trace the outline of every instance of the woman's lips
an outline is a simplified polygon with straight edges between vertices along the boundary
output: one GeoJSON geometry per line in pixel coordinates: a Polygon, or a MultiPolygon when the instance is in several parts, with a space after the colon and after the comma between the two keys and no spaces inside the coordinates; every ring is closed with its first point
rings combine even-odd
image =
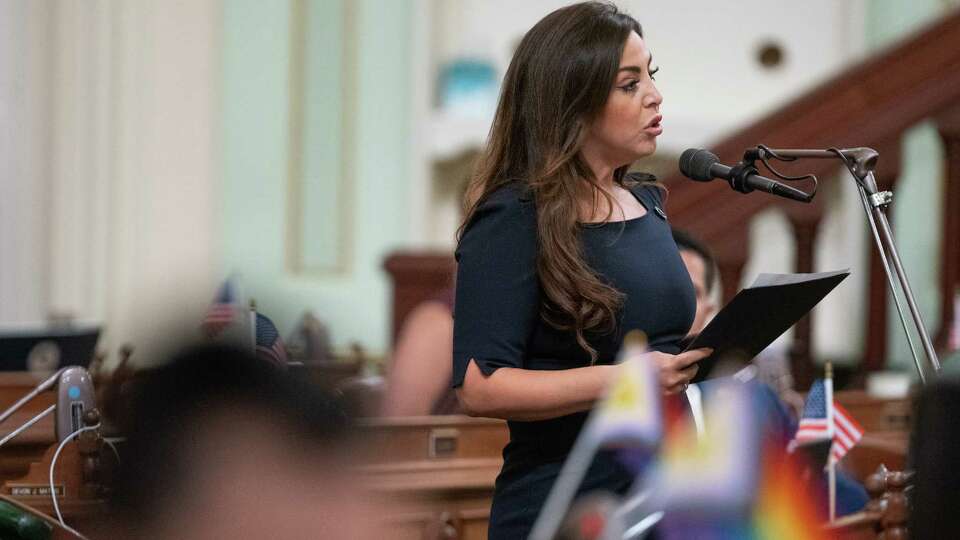
{"type": "Polygon", "coordinates": [[[663,130],[661,125],[662,119],[662,115],[657,115],[648,123],[644,130],[649,133],[655,136],[661,134],[663,130]]]}

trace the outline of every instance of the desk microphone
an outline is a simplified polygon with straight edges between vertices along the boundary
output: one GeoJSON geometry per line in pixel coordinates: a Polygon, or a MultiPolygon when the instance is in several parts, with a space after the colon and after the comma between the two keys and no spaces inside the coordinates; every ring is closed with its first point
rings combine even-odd
{"type": "Polygon", "coordinates": [[[55,424],[55,430],[58,441],[62,441],[78,430],[84,427],[83,415],[87,411],[95,408],[95,396],[91,376],[85,368],[75,366],[64,369],[60,375],[57,393],[57,402],[55,424]]]}

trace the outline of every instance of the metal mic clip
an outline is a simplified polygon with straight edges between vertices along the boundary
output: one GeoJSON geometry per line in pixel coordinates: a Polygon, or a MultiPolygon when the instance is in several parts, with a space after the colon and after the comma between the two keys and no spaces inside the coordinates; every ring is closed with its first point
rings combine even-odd
{"type": "Polygon", "coordinates": [[[753,187],[748,186],[746,180],[751,175],[758,175],[759,172],[752,160],[745,159],[737,163],[731,170],[731,176],[729,182],[731,186],[734,190],[745,194],[754,191],[753,187]]]}
{"type": "Polygon", "coordinates": [[[744,153],[742,160],[751,164],[755,163],[758,159],[761,160],[765,159],[766,154],[762,148],[756,146],[747,149],[744,153]]]}
{"type": "Polygon", "coordinates": [[[879,155],[874,149],[865,147],[842,149],[841,151],[843,155],[854,163],[853,172],[858,179],[865,180],[868,174],[874,171],[878,161],[879,155]]]}

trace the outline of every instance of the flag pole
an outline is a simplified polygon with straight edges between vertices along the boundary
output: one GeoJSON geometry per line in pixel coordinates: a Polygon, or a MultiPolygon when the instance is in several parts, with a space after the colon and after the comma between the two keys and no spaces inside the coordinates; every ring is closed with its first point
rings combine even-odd
{"type": "Polygon", "coordinates": [[[832,372],[832,364],[829,362],[825,362],[825,379],[824,384],[825,388],[829,435],[832,441],[828,458],[828,481],[829,503],[829,522],[835,521],[836,513],[836,461],[833,457],[833,445],[836,444],[834,435],[835,425],[834,418],[832,372]]]}
{"type": "MultiPolygon", "coordinates": [[[[532,540],[551,540],[555,538],[582,482],[596,455],[601,446],[598,431],[604,422],[602,416],[606,401],[609,399],[610,386],[604,390],[604,396],[601,400],[601,404],[591,412],[583,426],[551,489],[527,539],[532,540]]],[[[632,330],[624,339],[624,347],[639,348],[646,352],[648,342],[644,333],[632,330]]],[[[637,358],[627,358],[618,363],[617,370],[624,370],[626,362],[638,362],[637,358]]]]}
{"type": "Polygon", "coordinates": [[[256,318],[257,311],[257,307],[254,299],[251,298],[249,304],[249,318],[250,328],[251,348],[251,352],[256,356],[257,332],[257,316],[256,318]]]}

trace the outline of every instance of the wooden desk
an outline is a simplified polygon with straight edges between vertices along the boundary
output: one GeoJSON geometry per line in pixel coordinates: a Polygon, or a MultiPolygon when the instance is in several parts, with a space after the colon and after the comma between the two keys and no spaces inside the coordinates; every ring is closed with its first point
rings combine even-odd
{"type": "MultiPolygon", "coordinates": [[[[502,464],[501,451],[509,437],[505,421],[478,419],[460,416],[438,416],[365,420],[361,425],[367,454],[359,473],[374,495],[383,499],[391,532],[398,539],[423,539],[427,528],[445,522],[461,538],[485,539],[494,482],[502,464]]],[[[909,437],[911,404],[907,399],[890,400],[873,398],[860,391],[837,392],[836,397],[866,429],[864,439],[850,453],[843,463],[861,482],[882,463],[892,469],[903,469],[905,462],[909,437]]]]}
{"type": "MultiPolygon", "coordinates": [[[[47,486],[49,470],[44,461],[48,463],[57,444],[54,415],[51,413],[0,448],[0,488],[8,483],[35,486],[47,486]]],[[[82,529],[102,518],[107,506],[103,500],[89,495],[81,497],[74,493],[59,499],[60,509],[69,525],[82,529]]],[[[0,411],[5,410],[33,390],[46,376],[40,376],[27,372],[0,372],[0,411]]],[[[39,394],[27,403],[0,426],[0,437],[6,436],[34,416],[56,402],[56,392],[51,390],[39,394]]],[[[66,476],[81,478],[83,466],[82,458],[77,452],[75,440],[64,448],[56,467],[56,485],[62,485],[66,476]]],[[[12,495],[5,487],[2,494],[49,516],[55,513],[49,495],[29,497],[12,495]]]]}
{"type": "Polygon", "coordinates": [[[439,530],[445,527],[459,539],[486,539],[490,507],[495,479],[502,465],[501,451],[509,438],[506,423],[500,420],[471,418],[463,416],[435,416],[366,420],[361,423],[366,453],[359,472],[365,484],[386,510],[385,516],[392,538],[418,540],[439,536],[439,530]]]}
{"type": "Polygon", "coordinates": [[[859,390],[836,391],[835,398],[864,428],[867,433],[890,432],[909,433],[912,425],[913,405],[910,397],[898,398],[880,398],[869,396],[865,391],[859,390]]]}
{"type": "Polygon", "coordinates": [[[882,464],[892,470],[903,470],[906,466],[906,459],[909,448],[909,441],[913,406],[909,398],[889,399],[871,397],[863,391],[838,391],[835,397],[864,428],[864,437],[849,453],[842,462],[842,466],[857,479],[862,482],[882,464]]]}

